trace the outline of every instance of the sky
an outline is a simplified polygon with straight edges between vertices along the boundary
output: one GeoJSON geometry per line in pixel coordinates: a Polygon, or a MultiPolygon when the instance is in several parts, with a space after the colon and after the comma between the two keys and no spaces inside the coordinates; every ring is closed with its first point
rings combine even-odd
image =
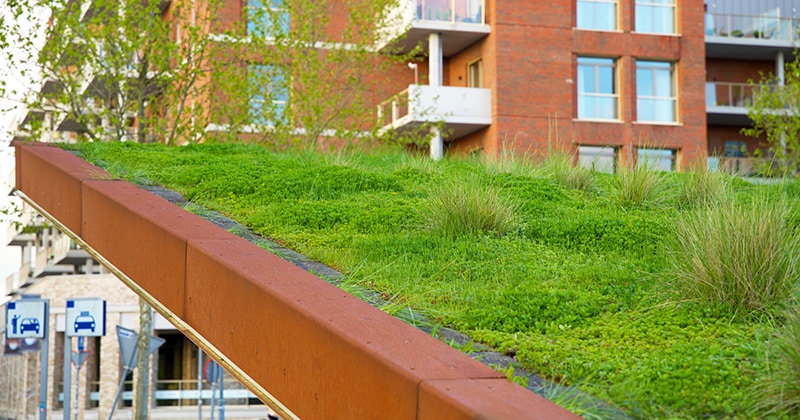
{"type": "MultiPolygon", "coordinates": [[[[0,209],[6,208],[13,203],[19,203],[19,199],[8,197],[13,187],[14,161],[14,151],[9,145],[12,135],[12,130],[20,119],[24,117],[26,110],[22,104],[21,92],[15,95],[10,92],[0,92],[0,209]]],[[[9,226],[4,215],[0,214],[0,293],[5,288],[5,279],[14,272],[18,271],[20,262],[20,248],[4,246],[11,240],[9,233],[9,226]]],[[[0,77],[8,86],[25,88],[31,85],[21,74],[20,70],[31,65],[18,62],[19,60],[8,61],[5,53],[0,55],[0,77]]],[[[7,22],[11,19],[4,6],[5,0],[0,0],[0,14],[7,22]]],[[[20,51],[14,51],[14,57],[24,56],[20,51]]]]}

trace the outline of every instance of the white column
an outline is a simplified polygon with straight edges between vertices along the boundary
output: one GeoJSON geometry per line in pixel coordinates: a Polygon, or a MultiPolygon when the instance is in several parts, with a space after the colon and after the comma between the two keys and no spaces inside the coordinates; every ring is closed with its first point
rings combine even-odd
{"type": "MultiPolygon", "coordinates": [[[[437,33],[432,33],[429,37],[429,84],[432,86],[442,86],[443,80],[443,59],[441,34],[437,33]]],[[[443,141],[441,133],[438,127],[431,127],[431,133],[432,135],[430,149],[431,158],[436,161],[443,157],[443,141]]]]}
{"type": "Polygon", "coordinates": [[[785,84],[784,65],[784,56],[783,52],[778,52],[776,55],[776,76],[779,86],[783,86],[785,84]]]}
{"type": "Polygon", "coordinates": [[[441,34],[437,33],[432,33],[429,37],[429,84],[432,86],[442,86],[443,63],[441,34]]]}

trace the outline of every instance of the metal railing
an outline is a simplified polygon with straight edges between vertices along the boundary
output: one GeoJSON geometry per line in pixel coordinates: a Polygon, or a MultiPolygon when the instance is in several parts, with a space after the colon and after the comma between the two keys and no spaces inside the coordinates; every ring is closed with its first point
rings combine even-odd
{"type": "Polygon", "coordinates": [[[409,92],[407,88],[377,106],[377,119],[378,127],[383,127],[394,123],[401,118],[409,114],[409,92]]]}
{"type": "Polygon", "coordinates": [[[706,82],[706,105],[710,106],[729,107],[747,107],[753,104],[755,96],[755,91],[754,87],[747,83],[725,82],[706,82]]]}
{"type": "Polygon", "coordinates": [[[780,17],[781,9],[775,8],[758,15],[749,15],[706,13],[705,24],[705,34],[711,36],[764,39],[788,41],[798,41],[798,29],[800,25],[800,19],[791,17],[780,17]]]}
{"type": "Polygon", "coordinates": [[[485,23],[485,15],[484,17],[485,4],[485,0],[416,0],[416,19],[421,20],[467,23],[477,23],[481,24],[485,23]]]}
{"type": "Polygon", "coordinates": [[[753,159],[746,157],[736,157],[714,156],[708,157],[708,169],[711,171],[725,173],[730,175],[745,176],[751,176],[755,174],[755,171],[753,167],[753,159]]]}

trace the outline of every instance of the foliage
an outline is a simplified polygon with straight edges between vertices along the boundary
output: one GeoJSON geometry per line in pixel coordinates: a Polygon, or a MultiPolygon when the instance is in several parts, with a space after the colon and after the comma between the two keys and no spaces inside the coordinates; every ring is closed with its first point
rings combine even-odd
{"type": "Polygon", "coordinates": [[[367,93],[374,92],[388,96],[395,93],[386,91],[386,80],[376,75],[385,74],[386,69],[409,60],[411,54],[394,54],[390,48],[377,52],[376,47],[381,45],[380,29],[394,23],[390,14],[397,6],[397,0],[350,0],[343,2],[321,2],[313,0],[286,0],[277,2],[255,1],[246,9],[242,23],[225,34],[225,42],[220,44],[216,54],[226,57],[213,67],[211,77],[224,101],[216,102],[212,111],[216,120],[224,122],[226,130],[218,134],[221,139],[236,138],[244,132],[251,140],[273,144],[283,148],[315,148],[320,139],[327,137],[352,142],[367,142],[373,133],[368,133],[375,123],[374,98],[367,93]]]}
{"type": "Polygon", "coordinates": [[[194,3],[187,1],[160,2],[121,0],[94,0],[90,2],[78,2],[63,0],[36,0],[28,2],[13,2],[14,13],[22,16],[51,11],[51,19],[30,22],[31,27],[23,28],[18,25],[0,30],[16,44],[23,46],[17,58],[22,62],[37,62],[42,70],[40,77],[45,78],[40,92],[27,92],[29,110],[46,110],[35,115],[26,128],[31,136],[49,138],[49,133],[59,123],[58,131],[70,132],[82,139],[99,140],[135,140],[141,142],[160,141],[169,144],[193,139],[202,134],[202,125],[186,123],[202,116],[202,109],[193,106],[193,99],[205,95],[205,86],[201,81],[208,61],[210,20],[197,17],[214,15],[219,2],[213,0],[204,4],[207,8],[197,11],[194,3]],[[45,43],[40,46],[34,41],[37,33],[45,33],[45,43]],[[176,31],[180,33],[179,43],[172,37],[176,31]]]}
{"type": "Polygon", "coordinates": [[[731,199],[723,201],[716,206],[686,214],[676,223],[670,249],[672,257],[671,277],[672,285],[683,299],[696,300],[728,306],[738,311],[763,311],[773,309],[793,296],[800,273],[800,237],[796,232],[796,226],[789,222],[793,212],[792,206],[782,197],[757,197],[741,202],[731,199]]]}
{"type": "Polygon", "coordinates": [[[723,201],[728,195],[730,178],[720,173],[710,172],[704,169],[698,169],[685,174],[683,182],[678,182],[677,185],[678,190],[675,199],[679,207],[686,209],[717,205],[723,201]]]}
{"type": "Polygon", "coordinates": [[[757,137],[765,136],[768,149],[756,155],[762,159],[756,162],[756,169],[765,175],[782,177],[786,176],[795,177],[800,169],[800,57],[784,65],[784,85],[780,85],[779,81],[776,77],[762,75],[761,80],[756,83],[750,82],[755,96],[753,103],[748,109],[748,116],[753,122],[753,128],[742,128],[742,133],[750,136],[757,137]]]}
{"type": "MultiPolygon", "coordinates": [[[[722,177],[724,192],[718,202],[715,193],[684,194],[696,198],[676,200],[682,189],[693,190],[691,176],[659,174],[663,186],[643,205],[619,205],[617,175],[593,174],[596,182],[590,194],[565,186],[553,176],[528,171],[520,165],[514,170],[499,170],[474,159],[447,159],[437,162],[390,150],[334,156],[311,153],[277,153],[249,144],[201,144],[172,149],[157,145],[85,143],[77,146],[88,160],[101,163],[113,173],[149,179],[180,191],[196,204],[224,212],[255,231],[344,272],[348,287],[359,286],[389,302],[384,308],[418,323],[420,312],[432,324],[461,330],[473,339],[517,357],[520,367],[608,402],[635,418],[759,418],[759,394],[752,391],[770,380],[767,348],[777,330],[774,313],[723,310],[704,301],[676,303],[669,275],[675,255],[665,246],[683,221],[734,201],[738,207],[762,215],[785,199],[795,203],[799,187],[794,182],[779,186],[755,185],[722,177]],[[434,191],[456,183],[482,187],[514,202],[514,226],[504,235],[484,234],[438,235],[419,228],[428,222],[421,209],[430,204],[434,191]]],[[[790,204],[783,224],[793,230],[800,221],[800,211],[790,204]]],[[[701,243],[716,245],[732,238],[707,236],[701,243]]],[[[750,220],[749,225],[760,226],[768,215],[750,220]]],[[[745,230],[747,222],[726,222],[745,230]]],[[[568,393],[558,400],[570,408],[568,393]]]]}

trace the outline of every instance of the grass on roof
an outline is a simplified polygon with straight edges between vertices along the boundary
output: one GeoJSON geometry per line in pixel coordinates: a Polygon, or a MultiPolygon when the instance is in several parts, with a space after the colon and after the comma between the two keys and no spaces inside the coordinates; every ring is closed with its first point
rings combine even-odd
{"type": "MultiPolygon", "coordinates": [[[[579,182],[561,172],[519,161],[503,165],[471,158],[449,158],[439,162],[394,151],[337,154],[275,153],[257,146],[234,144],[194,145],[177,148],[127,143],[85,143],[78,146],[86,159],[132,181],[154,183],[177,190],[193,203],[218,210],[261,234],[344,272],[348,284],[371,288],[396,306],[413,308],[440,325],[452,327],[518,358],[522,366],[562,384],[573,385],[622,409],[635,418],[759,418],[771,406],[758,390],[773,382],[772,349],[784,330],[783,310],[791,305],[797,278],[790,279],[788,297],[744,308],[701,295],[687,295],[676,273],[676,257],[691,268],[694,250],[681,255],[675,244],[676,233],[684,221],[722,205],[745,206],[754,200],[766,202],[759,210],[769,209],[771,202],[786,204],[785,224],[791,237],[798,227],[797,184],[788,181],[777,186],[758,186],[720,175],[623,172],[620,176],[582,173],[579,182]]],[[[774,412],[777,417],[797,415],[791,409],[774,412]]],[[[715,238],[737,236],[709,236],[707,247],[716,247],[715,238]]]]}

